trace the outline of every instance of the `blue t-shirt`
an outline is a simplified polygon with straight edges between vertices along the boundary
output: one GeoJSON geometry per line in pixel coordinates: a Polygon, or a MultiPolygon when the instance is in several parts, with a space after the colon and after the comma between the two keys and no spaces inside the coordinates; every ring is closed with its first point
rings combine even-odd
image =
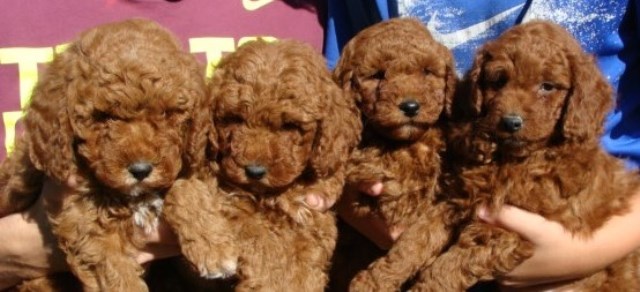
{"type": "Polygon", "coordinates": [[[456,59],[457,72],[460,76],[471,66],[474,53],[483,43],[495,38],[513,25],[535,19],[547,19],[562,25],[580,41],[584,49],[597,57],[600,68],[617,92],[617,101],[615,110],[608,116],[605,127],[606,132],[601,140],[602,144],[610,153],[626,159],[630,168],[637,168],[640,164],[640,18],[637,13],[640,6],[640,0],[602,0],[582,1],[560,0],[493,0],[479,1],[457,0],[372,0],[354,1],[348,4],[341,0],[328,0],[328,18],[325,41],[325,55],[330,68],[334,67],[339,57],[341,49],[351,37],[361,29],[378,21],[399,16],[409,16],[421,20],[436,39],[451,49],[456,59]],[[367,6],[375,6],[374,9],[367,9],[367,6]]]}

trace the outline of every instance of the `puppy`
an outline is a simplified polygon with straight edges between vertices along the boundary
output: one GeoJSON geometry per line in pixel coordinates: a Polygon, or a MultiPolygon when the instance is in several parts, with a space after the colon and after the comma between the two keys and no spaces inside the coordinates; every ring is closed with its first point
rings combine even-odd
{"type": "Polygon", "coordinates": [[[331,212],[318,212],[307,207],[304,196],[311,193],[323,195],[327,201],[335,201],[342,192],[345,176],[345,166],[350,153],[357,144],[362,125],[355,104],[345,97],[341,89],[334,83],[322,57],[309,46],[296,41],[285,40],[272,43],[261,41],[247,43],[222,59],[215,71],[211,85],[211,97],[207,106],[211,111],[194,130],[208,128],[208,132],[197,133],[202,161],[189,178],[177,182],[166,197],[166,220],[177,232],[184,256],[207,278],[236,277],[236,291],[324,291],[328,279],[327,273],[336,238],[335,215],[331,212]]]}
{"type": "MultiPolygon", "coordinates": [[[[451,129],[451,142],[459,160],[452,161],[454,166],[449,187],[460,199],[460,203],[467,212],[469,222],[465,223],[456,243],[420,274],[417,285],[412,288],[418,291],[462,291],[479,280],[489,280],[508,273],[532,254],[532,244],[514,233],[476,220],[474,212],[481,204],[495,211],[507,203],[541,215],[560,224],[578,238],[588,238],[610,218],[627,212],[629,208],[629,197],[640,188],[640,178],[637,174],[626,171],[621,161],[605,152],[599,142],[605,116],[610,110],[613,99],[612,91],[604,77],[599,71],[593,58],[584,52],[577,41],[560,26],[547,22],[535,21],[514,27],[495,40],[484,45],[477,54],[469,78],[471,93],[455,103],[461,112],[472,113],[473,118],[459,117],[451,129]]],[[[598,272],[567,285],[566,289],[582,291],[638,291],[640,283],[638,273],[639,255],[637,251],[598,272]]]]}
{"type": "Polygon", "coordinates": [[[137,248],[141,247],[144,234],[156,226],[163,204],[163,194],[188,164],[186,128],[192,123],[192,113],[207,94],[202,68],[194,57],[182,50],[178,42],[167,30],[152,22],[144,20],[127,20],[98,26],[83,33],[66,50],[55,58],[36,87],[24,117],[25,133],[12,156],[2,166],[2,178],[9,183],[4,184],[2,206],[3,214],[24,208],[38,193],[45,178],[61,183],[74,182],[69,193],[61,201],[60,206],[50,206],[49,219],[71,270],[81,280],[84,291],[144,291],[148,289],[140,277],[143,270],[134,257],[137,248]]]}
{"type": "MultiPolygon", "coordinates": [[[[408,227],[414,225],[422,213],[438,209],[439,195],[439,179],[441,172],[441,155],[445,149],[443,122],[454,92],[456,81],[453,57],[447,48],[434,40],[428,30],[418,20],[401,18],[379,23],[363,30],[347,43],[334,73],[334,78],[357,103],[363,117],[364,125],[362,141],[350,160],[344,198],[356,198],[351,206],[344,207],[354,209],[357,214],[372,214],[380,217],[390,226],[408,227]],[[374,199],[358,193],[357,187],[360,183],[383,181],[384,187],[382,194],[374,199]]],[[[367,276],[361,275],[352,282],[352,290],[375,290],[400,284],[390,280],[397,271],[390,267],[384,270],[377,267],[386,259],[373,264],[367,276]]],[[[350,271],[341,270],[344,263],[336,266],[336,277],[353,276],[355,272],[366,268],[380,253],[373,250],[365,261],[361,258],[347,260],[350,271]]],[[[362,253],[362,249],[370,244],[357,239],[358,243],[344,241],[337,251],[347,257],[357,250],[362,253]]],[[[424,248],[416,245],[400,252],[413,253],[424,248]]],[[[424,237],[417,242],[425,242],[424,237]]],[[[343,286],[335,290],[345,290],[343,286]]]]}

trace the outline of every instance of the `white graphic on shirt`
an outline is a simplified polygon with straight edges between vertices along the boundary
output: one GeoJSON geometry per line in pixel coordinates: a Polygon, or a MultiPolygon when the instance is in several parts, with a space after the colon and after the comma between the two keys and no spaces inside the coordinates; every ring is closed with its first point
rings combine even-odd
{"type": "Polygon", "coordinates": [[[268,4],[273,2],[275,0],[242,0],[242,4],[245,9],[251,11],[256,10],[268,4]]]}
{"type": "Polygon", "coordinates": [[[597,47],[603,42],[602,37],[603,25],[615,21],[619,12],[611,7],[611,3],[606,3],[606,1],[582,2],[578,1],[572,2],[569,6],[568,2],[558,1],[532,1],[530,6],[523,18],[523,22],[527,22],[535,19],[550,20],[563,26],[577,38],[588,51],[597,47]]]}
{"type": "Polygon", "coordinates": [[[490,30],[491,27],[509,17],[513,13],[520,10],[524,4],[521,4],[498,14],[484,21],[456,31],[448,33],[440,33],[438,30],[440,24],[437,19],[438,13],[434,11],[426,25],[435,39],[451,49],[456,47],[480,36],[484,33],[490,30]]]}

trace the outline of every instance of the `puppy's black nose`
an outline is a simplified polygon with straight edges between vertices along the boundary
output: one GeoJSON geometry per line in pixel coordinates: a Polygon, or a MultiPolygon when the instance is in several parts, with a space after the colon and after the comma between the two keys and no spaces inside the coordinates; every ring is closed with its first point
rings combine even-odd
{"type": "Polygon", "coordinates": [[[417,102],[412,100],[402,102],[399,106],[400,110],[402,110],[403,111],[405,116],[410,117],[416,116],[420,108],[420,106],[417,102]]]}
{"type": "Polygon", "coordinates": [[[510,132],[515,132],[519,131],[522,127],[523,126],[523,122],[522,118],[518,115],[513,114],[509,114],[502,117],[502,123],[505,129],[510,132]]]}
{"type": "Polygon", "coordinates": [[[134,163],[133,163],[128,166],[128,170],[137,180],[141,181],[145,179],[152,171],[153,167],[150,163],[146,162],[136,162],[134,163]]]}
{"type": "Polygon", "coordinates": [[[262,178],[266,173],[267,171],[265,167],[260,165],[249,165],[245,167],[245,172],[248,177],[252,179],[258,180],[262,178]]]}

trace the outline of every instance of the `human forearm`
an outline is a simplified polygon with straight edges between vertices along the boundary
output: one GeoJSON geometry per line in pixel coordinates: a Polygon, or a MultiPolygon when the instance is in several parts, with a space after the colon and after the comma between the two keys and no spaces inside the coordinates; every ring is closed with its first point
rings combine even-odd
{"type": "Polygon", "coordinates": [[[63,255],[57,248],[49,232],[48,225],[39,218],[33,216],[29,213],[13,214],[6,217],[0,218],[0,236],[3,240],[0,244],[0,290],[13,286],[24,280],[38,277],[58,271],[65,270],[66,266],[63,255]]]}
{"type": "Polygon", "coordinates": [[[640,219],[640,190],[637,190],[635,195],[630,199],[631,211],[620,216],[614,216],[602,227],[594,233],[592,237],[587,239],[574,237],[569,233],[558,223],[513,207],[505,207],[496,214],[485,219],[490,223],[496,224],[518,233],[535,244],[534,255],[500,280],[505,285],[515,287],[537,285],[535,284],[554,282],[582,277],[599,270],[622,258],[640,246],[640,230],[636,227],[640,219]]]}

